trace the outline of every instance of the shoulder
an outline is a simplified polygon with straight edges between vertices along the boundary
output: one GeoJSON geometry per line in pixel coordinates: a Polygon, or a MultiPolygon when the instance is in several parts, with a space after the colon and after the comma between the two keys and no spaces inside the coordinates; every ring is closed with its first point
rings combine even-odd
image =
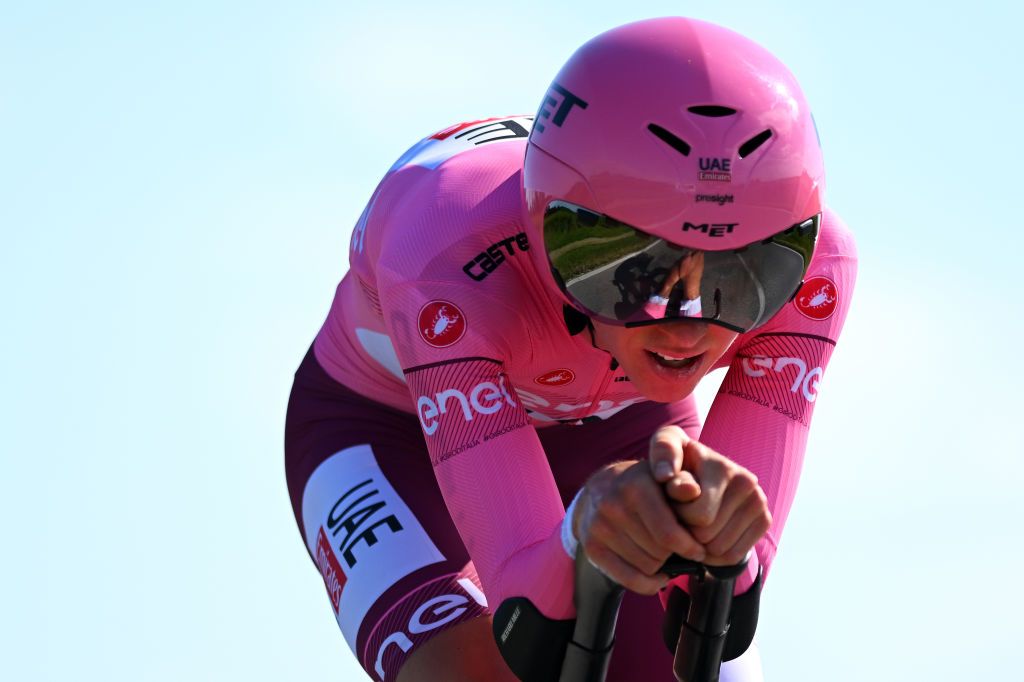
{"type": "Polygon", "coordinates": [[[524,116],[493,119],[457,124],[419,141],[397,160],[388,171],[383,184],[402,187],[401,213],[405,216],[426,215],[437,210],[470,212],[504,189],[511,190],[518,196],[518,179],[522,169],[527,138],[533,118],[524,116]]]}
{"type": "Polygon", "coordinates": [[[525,144],[532,126],[533,116],[509,116],[492,118],[456,124],[422,139],[407,150],[389,169],[388,174],[398,173],[408,169],[435,170],[445,166],[449,171],[455,160],[457,164],[488,164],[498,163],[510,153],[514,156],[518,147],[519,166],[525,150],[525,144]]]}
{"type": "Polygon", "coordinates": [[[738,337],[733,348],[742,349],[767,337],[788,337],[803,339],[802,343],[810,343],[815,340],[834,346],[839,338],[852,301],[857,273],[857,252],[853,233],[837,213],[827,207],[822,214],[822,222],[814,254],[800,286],[791,299],[774,317],[763,326],[738,337]]]}
{"type": "Polygon", "coordinates": [[[822,213],[821,229],[815,251],[814,259],[838,256],[850,258],[855,262],[857,258],[857,253],[854,235],[843,219],[831,208],[826,207],[822,213]]]}
{"type": "Polygon", "coordinates": [[[514,117],[458,125],[419,141],[395,163],[378,192],[381,199],[374,207],[379,241],[379,266],[397,268],[402,278],[449,279],[451,263],[457,264],[456,277],[466,279],[461,266],[495,243],[518,234],[516,227],[521,223],[521,170],[531,117],[514,117]]]}
{"type": "Polygon", "coordinates": [[[523,342],[518,302],[526,299],[529,244],[522,224],[521,171],[530,118],[524,117],[460,124],[419,142],[396,163],[385,182],[386,217],[372,226],[380,232],[374,267],[383,307],[397,344],[404,348],[403,359],[417,366],[472,356],[504,360],[512,345],[523,342]]]}

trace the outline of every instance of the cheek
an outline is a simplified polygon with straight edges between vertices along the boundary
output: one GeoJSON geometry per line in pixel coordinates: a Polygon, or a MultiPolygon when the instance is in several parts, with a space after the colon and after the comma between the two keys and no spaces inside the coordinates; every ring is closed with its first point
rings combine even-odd
{"type": "Polygon", "coordinates": [[[711,326],[709,333],[711,343],[710,350],[711,354],[715,355],[716,359],[725,353],[736,339],[738,337],[738,333],[721,327],[711,326]]]}
{"type": "Polygon", "coordinates": [[[631,328],[607,326],[604,332],[603,339],[606,350],[621,361],[623,357],[640,352],[644,347],[645,341],[642,328],[631,328]]]}

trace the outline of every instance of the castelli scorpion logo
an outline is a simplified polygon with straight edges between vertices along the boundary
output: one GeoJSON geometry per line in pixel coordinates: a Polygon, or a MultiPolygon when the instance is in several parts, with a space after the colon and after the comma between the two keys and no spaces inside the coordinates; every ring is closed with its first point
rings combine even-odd
{"type": "Polygon", "coordinates": [[[539,376],[534,379],[535,383],[546,386],[562,386],[571,383],[575,378],[574,373],[568,369],[556,369],[548,372],[539,376]]]}
{"type": "Polygon", "coordinates": [[[463,336],[466,330],[466,322],[464,313],[453,303],[441,300],[428,302],[420,311],[418,317],[418,326],[421,336],[426,343],[437,348],[448,347],[459,341],[463,336]]]}
{"type": "Polygon", "coordinates": [[[837,285],[827,277],[817,276],[809,279],[804,283],[794,300],[795,307],[805,316],[814,320],[825,320],[832,316],[837,306],[839,297],[837,285]]]}

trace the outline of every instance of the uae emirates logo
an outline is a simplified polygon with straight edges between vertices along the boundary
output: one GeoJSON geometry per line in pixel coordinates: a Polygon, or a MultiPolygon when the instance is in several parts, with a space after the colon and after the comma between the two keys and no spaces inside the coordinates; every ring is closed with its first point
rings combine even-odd
{"type": "Polygon", "coordinates": [[[575,377],[574,373],[568,369],[557,369],[545,373],[539,376],[534,379],[535,383],[544,386],[563,386],[573,382],[575,377]]]}
{"type": "Polygon", "coordinates": [[[699,157],[699,181],[725,182],[731,182],[731,159],[727,158],[709,157],[699,157]]]}
{"type": "Polygon", "coordinates": [[[437,300],[427,303],[420,311],[418,317],[418,328],[422,339],[429,345],[436,348],[442,348],[450,346],[459,341],[465,333],[467,326],[465,315],[456,305],[450,302],[441,300],[437,300]]]}
{"type": "Polygon", "coordinates": [[[837,285],[829,279],[823,276],[815,276],[805,282],[794,299],[794,303],[798,311],[806,317],[815,320],[825,320],[833,315],[837,307],[839,298],[837,285]]]}
{"type": "Polygon", "coordinates": [[[316,550],[316,563],[321,573],[333,608],[337,615],[340,607],[340,597],[347,579],[341,568],[328,540],[323,527],[318,531],[316,550]]]}

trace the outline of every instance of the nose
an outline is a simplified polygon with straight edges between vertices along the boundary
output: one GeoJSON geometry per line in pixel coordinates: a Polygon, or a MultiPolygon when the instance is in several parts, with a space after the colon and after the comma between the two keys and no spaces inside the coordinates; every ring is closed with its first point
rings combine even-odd
{"type": "Polygon", "coordinates": [[[664,340],[674,346],[682,345],[691,348],[700,343],[708,333],[708,323],[702,320],[678,320],[656,326],[664,335],[664,340]]]}

